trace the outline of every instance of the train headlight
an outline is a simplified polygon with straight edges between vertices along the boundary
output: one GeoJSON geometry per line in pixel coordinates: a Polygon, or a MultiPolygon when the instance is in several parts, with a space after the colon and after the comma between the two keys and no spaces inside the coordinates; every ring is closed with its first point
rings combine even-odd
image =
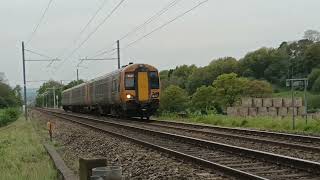
{"type": "Polygon", "coordinates": [[[130,94],[128,94],[126,95],[127,99],[132,99],[134,97],[130,94]]]}
{"type": "Polygon", "coordinates": [[[154,98],[158,98],[159,97],[159,93],[157,91],[156,93],[152,93],[152,96],[150,97],[154,98]]]}

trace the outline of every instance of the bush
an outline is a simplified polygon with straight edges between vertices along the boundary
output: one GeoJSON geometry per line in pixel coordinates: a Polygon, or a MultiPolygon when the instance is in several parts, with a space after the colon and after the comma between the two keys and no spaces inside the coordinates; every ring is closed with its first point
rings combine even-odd
{"type": "Polygon", "coordinates": [[[164,112],[177,112],[186,111],[187,107],[187,104],[189,100],[187,93],[185,90],[179,87],[174,85],[170,85],[169,87],[165,89],[161,96],[161,99],[160,110],[164,112]]]}
{"type": "Polygon", "coordinates": [[[12,108],[7,108],[9,109],[0,110],[0,127],[4,126],[18,119],[19,115],[20,115],[20,111],[18,109],[12,108]]]}
{"type": "Polygon", "coordinates": [[[314,112],[318,110],[316,109],[320,109],[320,95],[318,95],[308,94],[307,98],[308,104],[308,111],[310,112],[314,112]]]}
{"type": "Polygon", "coordinates": [[[318,68],[315,69],[314,68],[310,74],[309,73],[308,79],[309,83],[308,81],[308,89],[310,89],[314,86],[313,85],[315,82],[320,76],[320,69],[318,68]]]}
{"type": "Polygon", "coordinates": [[[320,77],[318,77],[314,83],[312,87],[312,91],[315,92],[319,93],[320,91],[320,77]]]}
{"type": "Polygon", "coordinates": [[[195,112],[200,111],[200,114],[207,114],[211,112],[215,112],[214,94],[214,90],[212,86],[207,86],[209,87],[203,86],[199,88],[198,88],[194,94],[192,95],[191,104],[192,105],[191,109],[195,112]]]}

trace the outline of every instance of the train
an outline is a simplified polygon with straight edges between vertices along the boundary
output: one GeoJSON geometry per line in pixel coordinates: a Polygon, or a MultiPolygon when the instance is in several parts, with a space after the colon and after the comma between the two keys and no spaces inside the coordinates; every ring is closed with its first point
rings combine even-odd
{"type": "Polygon", "coordinates": [[[157,110],[159,108],[160,100],[160,79],[158,70],[153,66],[146,64],[136,64],[130,63],[130,64],[112,72],[102,76],[63,91],[62,94],[62,106],[65,111],[80,112],[89,113],[87,112],[97,113],[104,115],[110,115],[120,117],[137,117],[149,119],[157,110]]]}

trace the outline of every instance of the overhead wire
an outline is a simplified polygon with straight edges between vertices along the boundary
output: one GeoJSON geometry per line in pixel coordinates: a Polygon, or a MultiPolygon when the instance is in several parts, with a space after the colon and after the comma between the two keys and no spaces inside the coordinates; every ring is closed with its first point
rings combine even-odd
{"type": "Polygon", "coordinates": [[[91,31],[87,37],[67,56],[67,58],[63,60],[61,64],[59,65],[57,69],[58,69],[67,61],[72,57],[74,53],[78,50],[91,38],[93,34],[97,32],[100,27],[109,19],[112,15],[120,6],[125,0],[121,0],[112,10],[99,24],[95,27],[93,31],[91,31]]]}
{"type": "MultiPolygon", "coordinates": [[[[157,12],[149,18],[146,21],[139,25],[134,28],[122,36],[119,40],[122,40],[128,37],[132,34],[138,31],[155,20],[163,14],[167,12],[170,8],[174,7],[175,5],[181,1],[182,0],[174,0],[167,4],[161,9],[161,10],[157,12]]],[[[108,50],[102,49],[96,52],[94,56],[92,57],[96,57],[113,52],[114,49],[108,50]]]]}
{"type": "Polygon", "coordinates": [[[37,52],[33,50],[26,49],[24,50],[33,54],[35,54],[42,57],[50,59],[54,59],[53,58],[42,53],[37,52]]]}
{"type": "Polygon", "coordinates": [[[161,30],[161,29],[175,21],[184,16],[190,12],[197,8],[203,4],[209,1],[210,0],[205,0],[201,2],[200,2],[196,5],[192,7],[192,8],[180,14],[174,18],[170,20],[163,24],[164,25],[159,26],[148,33],[141,37],[136,40],[135,40],[130,43],[129,43],[124,47],[121,49],[125,49],[133,45],[143,39],[149,36],[157,31],[161,30]]]}
{"type": "Polygon", "coordinates": [[[42,22],[47,12],[48,11],[53,0],[49,0],[49,1],[45,9],[40,18],[40,19],[35,27],[32,32],[27,42],[26,43],[26,44],[30,43],[36,33],[40,26],[40,25],[42,22]]]}
{"type": "Polygon", "coordinates": [[[118,40],[122,40],[129,36],[133,33],[136,32],[145,26],[149,24],[166,12],[171,8],[175,6],[175,5],[181,1],[182,0],[176,0],[172,1],[172,2],[168,4],[155,14],[148,19],[143,23],[138,26],[127,33],[118,40]]]}
{"type": "MultiPolygon", "coordinates": [[[[106,4],[108,0],[104,0],[103,2],[98,8],[93,15],[82,29],[80,32],[72,42],[72,45],[76,44],[80,39],[81,36],[89,26],[96,17],[101,10],[103,9],[106,4]]],[[[65,53],[69,48],[65,48],[67,49],[64,49],[59,57],[64,55],[65,53]]]]}

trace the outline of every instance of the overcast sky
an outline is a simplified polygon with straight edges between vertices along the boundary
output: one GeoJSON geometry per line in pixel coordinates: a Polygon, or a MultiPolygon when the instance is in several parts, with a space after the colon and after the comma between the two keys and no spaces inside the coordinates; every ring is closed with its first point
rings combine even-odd
{"type": "MultiPolygon", "coordinates": [[[[230,56],[241,58],[248,52],[255,50],[263,46],[270,47],[276,47],[283,41],[289,41],[296,40],[302,37],[305,30],[310,29],[320,30],[319,12],[320,0],[315,0],[210,0],[193,11],[130,47],[121,50],[121,60],[123,65],[129,62],[152,64],[161,70],[171,68],[183,64],[195,64],[199,66],[207,65],[211,60],[219,57],[230,56]]],[[[115,12],[82,47],[77,50],[71,58],[67,58],[70,54],[110,12],[120,0],[54,0],[51,5],[36,33],[25,48],[42,53],[50,57],[62,59],[64,61],[55,63],[49,67],[44,63],[27,62],[27,77],[28,81],[53,79],[58,80],[72,80],[76,78],[76,66],[80,58],[95,55],[98,50],[115,48],[115,41],[159,11],[173,0],[126,0],[115,12]],[[75,41],[82,29],[104,1],[107,3],[79,39],[75,41]]],[[[28,41],[33,30],[40,18],[49,0],[0,0],[0,72],[5,72],[11,85],[22,84],[22,72],[21,41],[28,41]]],[[[158,19],[131,36],[121,41],[121,48],[159,26],[196,5],[201,0],[182,0],[158,19]]],[[[90,79],[114,70],[117,66],[116,61],[86,62],[81,64],[80,79],[90,79]]],[[[26,52],[26,59],[43,59],[43,58],[26,52]]],[[[40,83],[29,83],[28,87],[37,87],[40,83]]],[[[99,58],[113,56],[107,55],[99,58]]]]}

